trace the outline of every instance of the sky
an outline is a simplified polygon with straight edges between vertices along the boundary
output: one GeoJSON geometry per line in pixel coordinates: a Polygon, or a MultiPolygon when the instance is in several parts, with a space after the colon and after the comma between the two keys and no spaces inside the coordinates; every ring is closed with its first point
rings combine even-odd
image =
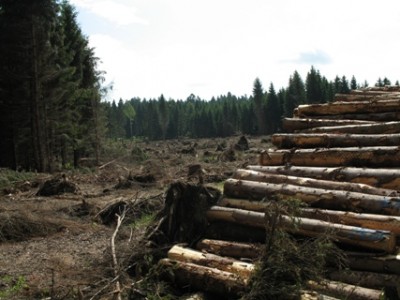
{"type": "Polygon", "coordinates": [[[106,100],[128,100],[134,97],[147,98],[158,98],[162,93],[166,99],[185,100],[191,93],[205,100],[232,92],[235,96],[252,95],[253,81],[258,77],[266,90],[272,82],[276,90],[288,85],[289,78],[296,69],[304,80],[312,66],[330,81],[337,76],[345,76],[350,80],[353,74],[359,83],[367,82],[373,86],[379,77],[387,77],[393,83],[400,78],[400,0],[394,0],[275,0],[69,0],[76,8],[80,26],[100,60],[99,69],[105,71],[106,84],[112,84],[113,88],[106,100]]]}

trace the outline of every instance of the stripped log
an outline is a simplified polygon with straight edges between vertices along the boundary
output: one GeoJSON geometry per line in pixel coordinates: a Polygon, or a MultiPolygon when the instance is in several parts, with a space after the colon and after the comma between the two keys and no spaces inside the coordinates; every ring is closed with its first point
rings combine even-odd
{"type": "Polygon", "coordinates": [[[360,254],[356,253],[349,252],[345,254],[347,258],[348,267],[353,270],[365,271],[381,273],[396,274],[400,275],[400,252],[393,255],[377,256],[365,255],[365,253],[360,254]]]}
{"type": "Polygon", "coordinates": [[[346,283],[359,285],[364,287],[373,288],[377,288],[381,289],[383,287],[396,287],[400,289],[400,276],[393,274],[386,274],[371,272],[367,272],[348,270],[342,270],[340,271],[336,270],[328,273],[329,279],[336,281],[344,282],[346,283]]]}
{"type": "Polygon", "coordinates": [[[300,134],[276,134],[272,135],[272,143],[279,148],[292,148],[297,147],[301,148],[334,147],[357,147],[382,146],[400,146],[400,134],[343,134],[321,133],[306,133],[300,134]]]}
{"type": "Polygon", "coordinates": [[[302,133],[330,133],[343,134],[347,133],[360,134],[394,134],[400,132],[400,122],[382,122],[380,123],[369,124],[355,125],[329,126],[323,127],[317,127],[303,130],[302,133]]]}
{"type": "Polygon", "coordinates": [[[259,164],[272,166],[289,164],[299,166],[321,166],[332,167],[343,166],[366,167],[400,167],[400,148],[393,146],[388,146],[384,147],[367,147],[359,148],[355,147],[339,148],[327,148],[307,149],[287,150],[283,149],[275,150],[270,149],[261,153],[259,157],[259,164]]]}
{"type": "Polygon", "coordinates": [[[232,177],[234,179],[270,183],[299,185],[299,186],[319,188],[334,190],[339,190],[356,192],[375,195],[394,197],[400,197],[400,192],[395,190],[379,188],[364,184],[348,182],[342,182],[316,179],[312,178],[267,173],[244,169],[237,169],[232,177]]]}
{"type": "Polygon", "coordinates": [[[379,196],[347,191],[322,189],[318,188],[305,187],[288,184],[276,184],[260,182],[255,182],[243,180],[227,179],[224,185],[224,194],[229,197],[240,198],[245,198],[259,200],[272,196],[278,197],[280,199],[297,199],[308,204],[313,207],[341,210],[349,210],[351,211],[393,215],[400,216],[400,198],[379,196]]]}
{"type": "Polygon", "coordinates": [[[368,300],[374,300],[385,299],[384,292],[378,290],[366,288],[354,285],[347,284],[340,282],[324,280],[324,281],[317,283],[318,282],[309,281],[307,284],[308,287],[319,292],[341,298],[341,299],[368,300]]]}
{"type": "MultiPolygon", "coordinates": [[[[305,218],[292,218],[281,214],[281,225],[289,232],[311,237],[316,237],[323,234],[327,234],[336,241],[346,244],[377,250],[382,250],[388,253],[394,253],[396,246],[396,240],[395,235],[387,231],[366,229],[360,227],[350,226],[305,218]]],[[[217,206],[212,206],[207,212],[207,219],[211,221],[223,221],[241,224],[254,227],[265,228],[266,218],[264,213],[250,211],[239,209],[229,208],[217,206]]]]}
{"type": "MultiPolygon", "coordinates": [[[[368,228],[372,229],[389,231],[400,236],[400,217],[396,216],[392,216],[372,214],[355,213],[346,211],[329,210],[312,208],[301,208],[299,211],[299,217],[303,217],[312,219],[316,219],[334,223],[342,224],[352,226],[368,228]]],[[[265,212],[265,210],[268,206],[268,203],[264,202],[229,198],[223,197],[218,203],[219,206],[242,209],[259,212],[265,212]]]]}
{"type": "Polygon", "coordinates": [[[340,120],[346,120],[350,119],[353,120],[366,121],[381,122],[400,121],[400,112],[398,111],[392,111],[394,112],[375,113],[353,114],[343,114],[324,116],[320,116],[318,115],[314,116],[310,116],[306,117],[309,119],[319,119],[340,120]]]}
{"type": "Polygon", "coordinates": [[[203,252],[207,252],[223,256],[227,256],[237,258],[248,258],[255,259],[260,257],[262,253],[262,248],[260,244],[248,243],[244,243],[232,242],[220,240],[202,239],[196,245],[196,249],[203,252]]]}
{"type": "Polygon", "coordinates": [[[216,268],[220,270],[229,272],[238,275],[247,280],[250,276],[252,271],[255,269],[253,264],[240,261],[230,258],[224,257],[217,255],[208,253],[204,253],[191,249],[182,247],[175,245],[169,250],[168,255],[168,259],[184,262],[193,263],[199,265],[206,266],[212,268],[216,268]]]}
{"type": "Polygon", "coordinates": [[[267,173],[297,176],[336,181],[341,181],[367,184],[372,186],[395,190],[400,189],[400,170],[398,169],[381,168],[377,169],[346,167],[329,168],[323,167],[290,166],[267,166],[251,165],[246,168],[248,169],[267,173]]]}
{"type": "Polygon", "coordinates": [[[317,127],[332,126],[347,125],[351,125],[372,124],[377,122],[372,121],[360,120],[355,120],[349,119],[347,120],[343,119],[339,120],[331,119],[318,119],[310,118],[306,119],[294,118],[284,118],[282,121],[282,125],[285,130],[289,132],[317,127]]]}
{"type": "Polygon", "coordinates": [[[172,279],[181,286],[185,286],[193,289],[206,291],[217,294],[227,296],[237,297],[239,293],[243,292],[247,286],[247,282],[241,277],[232,273],[190,263],[171,260],[166,258],[159,261],[160,265],[171,270],[174,275],[172,279]]]}
{"type": "Polygon", "coordinates": [[[354,90],[349,94],[335,94],[334,99],[334,101],[339,102],[365,101],[369,100],[370,101],[376,100],[393,99],[398,98],[400,97],[400,93],[398,92],[380,91],[368,91],[370,92],[362,91],[357,90],[359,91],[354,90]]]}
{"type": "Polygon", "coordinates": [[[329,115],[359,113],[376,113],[383,112],[400,111],[400,99],[392,99],[388,100],[366,101],[339,102],[334,102],[321,104],[317,104],[299,105],[295,110],[295,117],[305,117],[315,115],[329,115]]]}

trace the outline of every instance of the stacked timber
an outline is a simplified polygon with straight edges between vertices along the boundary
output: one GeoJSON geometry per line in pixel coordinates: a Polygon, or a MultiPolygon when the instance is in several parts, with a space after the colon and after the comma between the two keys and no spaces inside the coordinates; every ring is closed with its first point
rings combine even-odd
{"type": "Polygon", "coordinates": [[[289,215],[280,215],[280,226],[292,235],[311,238],[327,234],[347,255],[348,261],[347,270],[331,270],[323,282],[309,282],[307,288],[319,294],[313,299],[331,299],[335,297],[351,299],[381,299],[383,292],[392,299],[400,298],[400,109],[400,87],[385,87],[367,89],[336,95],[334,103],[301,105],[295,109],[293,118],[283,119],[283,125],[287,133],[273,134],[272,141],[275,147],[260,153],[259,164],[236,170],[233,176],[225,182],[223,197],[206,211],[207,228],[201,240],[191,248],[175,246],[168,252],[168,257],[160,262],[165,266],[173,266],[175,278],[182,286],[226,296],[231,299],[245,291],[266,239],[266,222],[271,201],[296,199],[303,204],[295,218],[289,215]]]}

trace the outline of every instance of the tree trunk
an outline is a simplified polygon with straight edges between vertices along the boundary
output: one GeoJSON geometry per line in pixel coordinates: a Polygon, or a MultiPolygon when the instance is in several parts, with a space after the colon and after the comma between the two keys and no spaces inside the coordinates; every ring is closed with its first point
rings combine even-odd
{"type": "MultiPolygon", "coordinates": [[[[356,213],[344,211],[331,210],[311,208],[303,208],[299,210],[299,216],[312,219],[316,219],[334,223],[342,224],[352,226],[368,228],[372,229],[389,231],[398,235],[400,235],[400,217],[396,216],[356,213]]],[[[241,209],[259,212],[265,212],[268,205],[267,203],[258,201],[251,201],[243,199],[235,199],[225,197],[219,201],[218,205],[225,207],[241,209]]]]}
{"type": "Polygon", "coordinates": [[[287,150],[271,150],[265,151],[260,154],[259,164],[273,166],[290,164],[288,165],[305,166],[334,167],[343,166],[366,167],[400,167],[400,151],[399,147],[393,146],[386,146],[381,147],[364,147],[360,148],[356,147],[338,148],[327,148],[287,150]]]}
{"type": "Polygon", "coordinates": [[[310,288],[317,291],[343,299],[362,300],[376,300],[385,299],[383,291],[359,287],[361,286],[352,285],[339,282],[325,280],[319,283],[315,282],[308,282],[307,285],[310,288]]]}
{"type": "Polygon", "coordinates": [[[400,132],[400,122],[385,122],[383,123],[356,125],[331,126],[327,127],[317,127],[309,129],[303,130],[302,133],[327,133],[346,134],[344,133],[351,134],[349,133],[356,134],[395,134],[400,132]]]}
{"type": "Polygon", "coordinates": [[[232,177],[234,179],[268,183],[285,184],[291,184],[301,186],[327,189],[334,190],[341,190],[376,195],[394,197],[400,197],[400,193],[396,190],[377,188],[365,184],[346,182],[342,182],[327,180],[323,180],[304,177],[266,173],[252,170],[242,169],[237,169],[232,177]]]}
{"type": "Polygon", "coordinates": [[[347,253],[347,259],[348,265],[350,269],[355,270],[374,272],[381,273],[396,274],[400,275],[400,252],[394,255],[378,256],[379,255],[373,256],[358,255],[355,253],[347,253]]]}
{"type": "Polygon", "coordinates": [[[350,119],[353,120],[368,121],[381,122],[400,121],[400,112],[398,111],[392,111],[394,112],[375,113],[371,113],[349,114],[344,114],[330,115],[322,116],[318,115],[314,116],[309,116],[306,118],[311,119],[318,119],[341,120],[346,120],[350,119]]]}
{"type": "Polygon", "coordinates": [[[224,183],[224,194],[229,197],[259,200],[274,196],[280,199],[297,199],[314,207],[338,210],[347,210],[361,212],[393,215],[400,216],[400,198],[388,197],[338,190],[333,190],[318,188],[306,187],[289,184],[276,184],[260,182],[255,182],[243,180],[229,179],[224,183]]]}
{"type": "Polygon", "coordinates": [[[239,276],[234,274],[216,269],[189,263],[176,261],[169,259],[163,259],[158,263],[162,266],[169,269],[174,275],[172,279],[182,286],[185,286],[193,290],[201,290],[227,296],[237,297],[239,293],[243,292],[246,288],[247,282],[239,276]]]}
{"type": "Polygon", "coordinates": [[[196,249],[203,252],[207,252],[223,256],[227,256],[237,258],[247,258],[256,259],[260,257],[262,253],[262,249],[260,244],[242,243],[225,241],[221,240],[217,240],[203,239],[196,244],[196,249]]]}
{"type": "Polygon", "coordinates": [[[331,280],[345,282],[350,284],[354,284],[369,288],[374,288],[381,289],[384,287],[395,287],[400,288],[400,276],[392,274],[385,274],[370,272],[364,272],[348,270],[344,270],[338,271],[328,272],[328,275],[331,280]]]}
{"type": "Polygon", "coordinates": [[[372,124],[377,122],[372,121],[345,119],[336,120],[334,119],[316,119],[310,118],[306,119],[294,118],[284,118],[282,121],[282,125],[285,130],[289,132],[317,127],[336,126],[347,125],[351,125],[372,124]]]}
{"type": "Polygon", "coordinates": [[[389,100],[367,101],[339,102],[335,102],[320,104],[299,105],[295,110],[294,116],[298,117],[305,117],[315,115],[332,115],[341,114],[374,113],[385,112],[400,111],[400,99],[391,99],[389,100]]]}
{"type": "MultiPolygon", "coordinates": [[[[345,225],[332,223],[324,221],[298,217],[292,218],[281,214],[281,225],[289,232],[306,236],[314,237],[326,234],[330,236],[333,240],[349,245],[353,245],[365,248],[377,250],[382,250],[388,253],[393,253],[396,248],[396,239],[395,235],[387,231],[380,231],[345,225]]],[[[238,209],[214,206],[207,213],[207,218],[211,221],[223,221],[241,224],[254,227],[265,228],[266,218],[265,213],[256,212],[238,209]]]]}
{"type": "Polygon", "coordinates": [[[400,134],[345,134],[319,133],[305,133],[303,134],[300,133],[296,134],[276,134],[272,135],[272,143],[279,148],[286,148],[286,149],[299,147],[300,148],[318,148],[324,147],[328,148],[335,147],[358,147],[383,146],[396,146],[400,145],[400,134]]]}
{"type": "Polygon", "coordinates": [[[247,281],[250,277],[251,273],[254,269],[254,265],[252,264],[233,259],[220,256],[214,254],[206,253],[201,252],[187,248],[185,248],[175,245],[169,250],[168,255],[168,259],[189,263],[191,263],[217,269],[228,272],[238,275],[243,278],[247,281]]]}
{"type": "Polygon", "coordinates": [[[381,188],[397,190],[400,185],[400,169],[386,169],[382,168],[376,169],[362,168],[346,167],[328,168],[324,167],[288,166],[266,166],[252,165],[247,167],[248,169],[267,173],[307,177],[318,179],[361,183],[381,188]]]}

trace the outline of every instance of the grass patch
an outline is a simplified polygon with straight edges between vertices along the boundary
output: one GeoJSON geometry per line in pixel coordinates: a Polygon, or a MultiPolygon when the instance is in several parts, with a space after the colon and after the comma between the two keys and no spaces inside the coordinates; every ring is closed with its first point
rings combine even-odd
{"type": "Polygon", "coordinates": [[[15,187],[17,184],[22,183],[26,181],[29,181],[35,178],[37,174],[32,172],[23,172],[25,171],[19,172],[8,169],[0,169],[0,188],[1,190],[15,187]]]}
{"type": "Polygon", "coordinates": [[[26,287],[27,287],[26,282],[26,280],[24,276],[19,276],[16,278],[13,277],[8,275],[4,275],[6,276],[0,277],[0,282],[2,287],[0,290],[0,300],[7,299],[9,299],[18,294],[26,287]]]}
{"type": "Polygon", "coordinates": [[[146,228],[155,220],[155,214],[153,213],[151,214],[145,214],[143,215],[132,223],[130,225],[133,229],[137,229],[146,228]]]}

